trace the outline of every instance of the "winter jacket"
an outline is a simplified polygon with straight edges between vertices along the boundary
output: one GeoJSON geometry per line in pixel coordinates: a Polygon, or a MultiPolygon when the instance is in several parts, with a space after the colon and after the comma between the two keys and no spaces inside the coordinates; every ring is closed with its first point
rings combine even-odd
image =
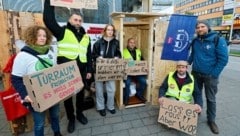
{"type": "Polygon", "coordinates": [[[215,78],[218,78],[223,69],[226,65],[228,61],[228,55],[227,44],[224,38],[222,37],[220,37],[217,45],[215,45],[214,39],[217,35],[218,34],[214,31],[210,31],[210,32],[203,36],[200,36],[196,37],[192,46],[192,50],[188,61],[190,65],[191,63],[192,65],[192,70],[195,72],[200,72],[198,73],[209,75],[215,78]]]}
{"type": "MultiPolygon", "coordinates": [[[[68,29],[73,32],[79,43],[82,39],[82,38],[86,33],[83,27],[82,27],[78,30],[68,22],[66,26],[62,26],[62,27],[58,24],[55,18],[54,7],[55,6],[50,6],[50,0],[45,0],[44,6],[43,19],[44,22],[46,26],[53,34],[56,37],[57,41],[61,41],[64,37],[65,31],[65,29],[68,29]]],[[[91,43],[90,41],[88,46],[87,53],[87,63],[84,63],[80,62],[80,69],[88,68],[87,69],[87,73],[91,73],[92,71],[92,65],[91,48],[91,43]]],[[[64,57],[58,57],[58,62],[63,63],[66,61],[64,60],[69,60],[69,61],[71,60],[64,57]]],[[[79,58],[75,59],[78,60],[79,60],[79,58]]]]}
{"type": "Polygon", "coordinates": [[[114,38],[109,41],[107,41],[103,38],[100,39],[94,44],[92,54],[94,61],[96,61],[96,58],[100,57],[100,56],[104,58],[112,58],[116,57],[121,58],[121,54],[119,45],[119,41],[118,40],[114,38]]]}
{"type": "MultiPolygon", "coordinates": [[[[190,83],[194,82],[194,88],[192,96],[193,96],[194,102],[196,104],[200,105],[201,107],[203,106],[202,95],[202,94],[198,88],[195,80],[193,81],[190,76],[188,72],[186,78],[186,79],[184,83],[181,86],[177,81],[177,72],[175,71],[172,77],[174,80],[175,78],[175,80],[177,84],[179,89],[181,90],[183,88],[181,87],[190,83]]],[[[169,75],[167,75],[167,76],[164,80],[162,84],[159,89],[159,98],[161,97],[165,97],[165,96],[167,92],[169,87],[168,82],[169,75]]]]}

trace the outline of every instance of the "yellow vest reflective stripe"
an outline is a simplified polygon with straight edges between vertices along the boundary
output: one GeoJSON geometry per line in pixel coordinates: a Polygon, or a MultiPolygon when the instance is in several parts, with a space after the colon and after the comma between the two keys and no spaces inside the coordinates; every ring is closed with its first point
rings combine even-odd
{"type": "MultiPolygon", "coordinates": [[[[128,59],[133,60],[133,58],[130,53],[128,49],[126,47],[123,51],[123,57],[124,59],[128,59]]],[[[136,49],[136,60],[141,60],[141,51],[138,49],[136,49]]]]}
{"type": "Polygon", "coordinates": [[[168,78],[168,89],[166,93],[166,96],[168,96],[176,98],[180,101],[186,102],[187,103],[191,103],[192,99],[192,95],[194,88],[194,79],[192,75],[190,75],[190,79],[191,78],[193,82],[182,86],[181,90],[179,90],[177,83],[173,77],[174,72],[170,72],[168,78]]]}
{"type": "Polygon", "coordinates": [[[84,34],[80,42],[78,42],[78,40],[75,36],[73,32],[68,29],[65,29],[65,31],[64,38],[60,41],[58,43],[58,56],[63,56],[69,59],[76,59],[79,55],[80,60],[82,63],[86,63],[87,61],[87,52],[88,46],[90,42],[89,37],[88,35],[84,34]]]}

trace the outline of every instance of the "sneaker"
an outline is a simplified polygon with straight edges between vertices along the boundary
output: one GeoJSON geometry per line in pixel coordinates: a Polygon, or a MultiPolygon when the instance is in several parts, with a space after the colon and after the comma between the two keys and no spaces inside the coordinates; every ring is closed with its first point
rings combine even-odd
{"type": "Polygon", "coordinates": [[[80,123],[84,125],[88,123],[88,119],[85,117],[83,113],[79,113],[81,114],[77,115],[77,119],[80,123]]]}
{"type": "Polygon", "coordinates": [[[69,120],[67,130],[69,133],[73,133],[75,129],[75,120],[69,120]]]}
{"type": "Polygon", "coordinates": [[[115,114],[116,112],[116,110],[114,109],[112,110],[108,110],[111,114],[115,114]]]}
{"type": "Polygon", "coordinates": [[[219,134],[219,130],[218,127],[214,121],[208,121],[208,124],[211,130],[214,134],[219,134]]]}
{"type": "Polygon", "coordinates": [[[99,110],[100,115],[102,116],[106,116],[106,112],[104,108],[103,110],[99,110]]]}

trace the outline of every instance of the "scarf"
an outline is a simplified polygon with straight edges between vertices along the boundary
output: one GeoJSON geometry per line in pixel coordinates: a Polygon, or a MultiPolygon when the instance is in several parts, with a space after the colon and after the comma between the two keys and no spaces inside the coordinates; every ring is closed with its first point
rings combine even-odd
{"type": "Polygon", "coordinates": [[[41,46],[43,45],[39,46],[40,45],[29,45],[30,48],[34,50],[40,54],[45,54],[50,48],[50,46],[48,45],[41,46]]]}

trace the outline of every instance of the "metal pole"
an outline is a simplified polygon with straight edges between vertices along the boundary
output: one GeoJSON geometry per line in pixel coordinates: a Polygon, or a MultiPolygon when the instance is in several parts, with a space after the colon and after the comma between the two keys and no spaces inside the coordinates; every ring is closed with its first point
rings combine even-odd
{"type": "Polygon", "coordinates": [[[115,6],[115,0],[113,0],[113,12],[115,12],[116,11],[115,6]]]}
{"type": "Polygon", "coordinates": [[[233,10],[232,21],[231,25],[230,30],[229,42],[233,41],[232,40],[233,27],[234,23],[234,19],[236,7],[235,4],[236,4],[236,0],[234,0],[233,5],[233,10]]]}

